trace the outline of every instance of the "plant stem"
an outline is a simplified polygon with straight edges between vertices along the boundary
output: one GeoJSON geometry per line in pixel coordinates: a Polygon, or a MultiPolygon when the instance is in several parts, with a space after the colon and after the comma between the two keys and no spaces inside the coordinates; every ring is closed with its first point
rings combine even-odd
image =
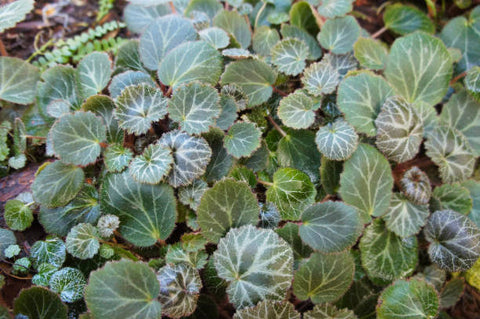
{"type": "Polygon", "coordinates": [[[272,85],[273,91],[277,93],[282,96],[288,96],[288,94],[272,85]]]}
{"type": "Polygon", "coordinates": [[[458,75],[451,80],[449,84],[451,86],[453,85],[458,81],[467,75],[467,71],[463,72],[458,75]]]}
{"type": "Polygon", "coordinates": [[[372,34],[371,38],[372,36],[372,39],[378,38],[381,35],[386,31],[388,30],[385,26],[383,27],[373,34],[372,34]]]}
{"type": "Polygon", "coordinates": [[[171,87],[173,86],[170,86],[165,94],[165,96],[170,97],[172,93],[173,88],[171,87]]]}
{"type": "Polygon", "coordinates": [[[269,114],[267,117],[267,118],[274,127],[283,137],[287,136],[287,134],[274,120],[269,114]]]}
{"type": "Polygon", "coordinates": [[[274,185],[273,183],[264,181],[257,179],[257,183],[261,184],[265,186],[269,186],[270,187],[274,185]]]}
{"type": "Polygon", "coordinates": [[[36,136],[28,135],[24,135],[25,138],[34,139],[46,140],[46,137],[36,136]]]}
{"type": "Polygon", "coordinates": [[[171,10],[173,14],[176,14],[177,12],[175,7],[173,3],[173,1],[170,1],[168,2],[171,10]]]}
{"type": "Polygon", "coordinates": [[[3,56],[8,56],[8,54],[2,40],[0,38],[0,54],[3,56]]]}

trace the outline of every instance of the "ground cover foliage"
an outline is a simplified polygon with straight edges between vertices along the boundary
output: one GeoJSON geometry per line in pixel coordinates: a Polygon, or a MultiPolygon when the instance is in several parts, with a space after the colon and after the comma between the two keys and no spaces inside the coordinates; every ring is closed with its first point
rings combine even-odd
{"type": "MultiPolygon", "coordinates": [[[[466,283],[480,290],[480,176],[477,164],[480,147],[480,8],[461,3],[464,14],[447,21],[429,0],[425,7],[390,2],[382,8],[384,28],[372,34],[365,30],[351,0],[270,1],[214,0],[129,0],[122,17],[131,35],[114,53],[100,49],[85,56],[77,63],[32,64],[13,57],[0,57],[0,100],[3,119],[0,124],[0,160],[6,173],[22,168],[43,150],[41,159],[48,158],[38,170],[30,190],[6,202],[4,209],[5,228],[0,228],[0,258],[7,266],[7,275],[30,279],[33,286],[20,292],[12,309],[0,308],[0,318],[119,318],[350,318],[449,318],[448,310],[460,300],[466,283]],[[28,245],[16,240],[15,233],[26,231],[37,219],[49,236],[28,245]],[[378,39],[382,31],[396,37],[391,44],[378,39]]],[[[0,8],[0,31],[15,26],[31,9],[33,0],[17,0],[0,8]]]]}

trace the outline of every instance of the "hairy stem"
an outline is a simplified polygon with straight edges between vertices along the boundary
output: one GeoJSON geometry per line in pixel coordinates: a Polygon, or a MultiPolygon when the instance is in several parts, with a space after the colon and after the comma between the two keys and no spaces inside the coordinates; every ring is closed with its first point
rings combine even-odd
{"type": "Polygon", "coordinates": [[[372,39],[376,39],[377,38],[381,35],[386,31],[388,30],[385,26],[383,27],[373,34],[372,33],[372,37],[371,35],[372,39]]]}
{"type": "Polygon", "coordinates": [[[283,137],[287,136],[287,134],[274,120],[269,114],[267,117],[267,118],[274,127],[283,137]]]}

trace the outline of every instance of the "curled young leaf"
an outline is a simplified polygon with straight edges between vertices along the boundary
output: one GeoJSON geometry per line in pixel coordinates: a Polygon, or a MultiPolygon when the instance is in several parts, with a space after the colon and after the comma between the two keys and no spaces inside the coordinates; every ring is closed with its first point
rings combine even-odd
{"type": "Polygon", "coordinates": [[[430,181],[427,175],[421,170],[415,166],[405,172],[400,182],[400,187],[405,196],[415,204],[424,205],[428,204],[432,193],[431,188],[430,181]]]}

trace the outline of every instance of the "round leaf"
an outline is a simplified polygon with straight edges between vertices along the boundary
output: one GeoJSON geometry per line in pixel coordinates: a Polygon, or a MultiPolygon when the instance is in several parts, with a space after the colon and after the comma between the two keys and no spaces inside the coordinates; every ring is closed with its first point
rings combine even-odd
{"type": "Polygon", "coordinates": [[[394,193],[390,203],[390,207],[387,212],[383,217],[386,223],[386,227],[397,235],[404,238],[417,234],[425,224],[429,215],[428,205],[419,205],[412,203],[406,198],[400,194],[394,193]]]}
{"type": "Polygon", "coordinates": [[[238,227],[249,224],[254,225],[258,222],[258,217],[260,213],[260,209],[255,196],[246,183],[235,181],[231,179],[225,179],[215,184],[212,188],[207,190],[202,197],[197,212],[198,217],[197,221],[202,231],[202,233],[206,238],[215,243],[228,232],[230,228],[238,227]]]}
{"type": "Polygon", "coordinates": [[[108,262],[102,269],[91,272],[89,282],[85,291],[85,299],[87,306],[93,317],[108,319],[116,319],[120,317],[137,317],[147,319],[157,319],[161,317],[161,305],[156,299],[160,291],[160,285],[154,273],[146,264],[125,260],[117,262],[108,262]]]}
{"type": "Polygon", "coordinates": [[[305,94],[301,92],[297,91],[287,96],[281,100],[277,112],[279,117],[285,125],[296,129],[303,128],[307,128],[312,125],[315,119],[314,104],[313,100],[305,94]]]}
{"type": "Polygon", "coordinates": [[[367,227],[360,241],[361,261],[364,268],[368,276],[374,283],[383,285],[400,278],[406,277],[413,273],[418,261],[418,249],[417,238],[414,236],[407,238],[402,238],[389,231],[380,219],[376,219],[371,225],[367,227]]]}
{"type": "Polygon", "coordinates": [[[94,162],[100,154],[101,150],[100,144],[106,139],[106,128],[101,119],[90,112],[77,112],[73,114],[67,114],[61,117],[52,127],[50,133],[52,138],[53,146],[55,153],[64,163],[84,166],[94,162]]]}
{"type": "Polygon", "coordinates": [[[300,319],[300,315],[295,309],[293,305],[290,302],[280,301],[265,300],[260,302],[255,306],[238,310],[234,315],[232,319],[262,319],[260,318],[269,319],[300,319]]]}
{"type": "Polygon", "coordinates": [[[199,32],[199,35],[200,39],[208,43],[214,47],[216,49],[221,49],[226,47],[229,45],[230,41],[228,34],[223,30],[219,28],[215,27],[209,27],[211,28],[204,29],[199,32]]]}
{"type": "Polygon", "coordinates": [[[15,315],[21,315],[29,317],[27,318],[50,319],[67,319],[67,308],[61,301],[57,294],[47,289],[40,287],[33,287],[21,291],[19,296],[15,299],[14,310],[15,315]]]}
{"type": "Polygon", "coordinates": [[[195,82],[190,84],[181,86],[174,92],[172,97],[169,102],[168,109],[169,115],[171,119],[179,124],[181,129],[190,134],[197,134],[207,132],[214,123],[214,118],[218,117],[220,113],[219,101],[220,99],[217,90],[213,87],[195,82]]]}
{"type": "MultiPolygon", "coordinates": [[[[322,54],[322,50],[319,45],[317,40],[313,37],[305,30],[293,25],[286,24],[282,24],[281,29],[281,33],[284,38],[295,38],[303,41],[308,47],[309,54],[307,60],[316,60],[320,58],[322,54]]],[[[277,43],[280,39],[278,38],[272,46],[277,43]]],[[[255,47],[255,36],[254,38],[254,49],[255,47]]],[[[259,30],[260,28],[255,29],[259,30]]],[[[270,53],[270,49],[268,52],[270,53]]]]}
{"type": "Polygon", "coordinates": [[[350,15],[345,17],[330,19],[326,21],[317,37],[320,44],[324,48],[335,54],[344,54],[353,50],[353,46],[360,34],[361,29],[356,19],[350,15]]]}
{"type": "Polygon", "coordinates": [[[49,164],[45,167],[40,168],[32,185],[33,196],[36,202],[51,208],[63,206],[72,200],[79,192],[83,185],[84,177],[84,173],[82,169],[73,165],[68,165],[58,161],[49,164]]]}
{"type": "Polygon", "coordinates": [[[387,59],[388,50],[386,45],[379,41],[373,39],[360,37],[354,45],[354,53],[355,57],[359,62],[361,66],[374,70],[381,70],[385,68],[385,64],[387,59]]]}
{"type": "Polygon", "coordinates": [[[119,97],[123,90],[129,86],[143,84],[148,85],[155,89],[156,85],[151,78],[151,76],[144,72],[136,71],[127,71],[114,76],[109,87],[109,90],[111,98],[115,99],[119,97]]]}
{"type": "Polygon", "coordinates": [[[435,187],[433,194],[433,199],[431,202],[430,207],[431,209],[444,210],[446,209],[454,211],[464,215],[468,215],[472,209],[473,203],[472,198],[468,189],[458,184],[445,184],[440,186],[435,187]]]}
{"type": "Polygon", "coordinates": [[[80,90],[84,98],[100,93],[109,83],[112,71],[112,62],[107,53],[101,52],[93,52],[84,57],[79,63],[77,69],[80,90]]]}
{"type": "Polygon", "coordinates": [[[332,252],[340,252],[354,245],[357,239],[360,235],[363,227],[360,217],[356,209],[341,202],[336,202],[328,201],[321,203],[317,203],[309,207],[302,213],[301,218],[302,224],[299,229],[299,234],[303,241],[316,250],[327,253],[332,252]]]}
{"type": "Polygon", "coordinates": [[[463,134],[454,128],[443,126],[435,128],[429,135],[425,143],[426,153],[439,168],[440,177],[444,183],[451,183],[466,180],[473,172],[475,162],[475,158],[472,150],[463,134]]]}
{"type": "Polygon", "coordinates": [[[247,59],[245,60],[236,61],[227,65],[221,79],[222,85],[233,84],[237,85],[247,96],[249,101],[249,106],[255,106],[265,102],[269,99],[273,91],[272,85],[275,83],[277,75],[267,63],[254,59],[247,59]]]}
{"type": "Polygon", "coordinates": [[[255,305],[259,301],[267,299],[274,300],[280,300],[284,299],[293,277],[293,252],[289,245],[272,230],[264,229],[258,229],[250,225],[230,230],[225,237],[221,239],[214,254],[214,263],[219,277],[229,282],[227,290],[230,302],[234,304],[237,309],[255,305]]]}
{"type": "Polygon", "coordinates": [[[155,184],[159,183],[164,176],[170,171],[173,160],[170,149],[168,149],[161,145],[151,144],[144,150],[142,155],[135,157],[130,163],[128,172],[136,181],[142,183],[155,184]]]}
{"type": "Polygon", "coordinates": [[[347,160],[354,152],[358,145],[358,136],[351,125],[341,118],[332,123],[329,123],[321,128],[317,131],[315,141],[320,152],[327,158],[331,160],[347,160]]]}
{"type": "Polygon", "coordinates": [[[167,53],[184,42],[188,41],[192,41],[196,39],[197,35],[192,23],[188,20],[178,15],[168,15],[158,18],[147,27],[140,39],[139,52],[143,63],[149,70],[157,70],[160,62],[164,59],[167,53]]]}
{"type": "Polygon", "coordinates": [[[398,34],[404,35],[418,30],[433,34],[435,31],[435,25],[424,12],[412,6],[397,4],[387,6],[383,16],[384,23],[386,28],[393,31],[398,34]]]}
{"type": "Polygon", "coordinates": [[[131,3],[126,6],[123,12],[123,19],[127,26],[128,30],[134,33],[142,34],[149,25],[154,22],[156,18],[166,15],[170,13],[170,7],[165,4],[160,3],[164,1],[153,1],[152,6],[147,7],[131,3]]]}
{"type": "Polygon", "coordinates": [[[151,185],[136,183],[127,172],[120,174],[114,174],[107,176],[102,187],[101,202],[103,212],[110,214],[117,215],[121,220],[119,231],[124,238],[135,245],[142,247],[151,246],[158,240],[163,240],[167,238],[174,229],[176,217],[176,204],[172,188],[165,184],[151,185]]]}
{"type": "Polygon", "coordinates": [[[223,10],[217,14],[213,20],[214,26],[218,27],[228,32],[232,37],[241,47],[245,49],[250,46],[251,38],[251,32],[249,27],[244,18],[236,11],[231,11],[223,10]]]}
{"type": "Polygon", "coordinates": [[[298,220],[301,214],[305,208],[314,203],[316,194],[316,190],[308,175],[298,170],[291,168],[283,168],[276,171],[273,177],[273,184],[268,189],[266,193],[267,201],[276,205],[283,220],[298,220]]]}
{"type": "MultiPolygon", "coordinates": [[[[0,59],[0,70],[2,70],[0,76],[0,99],[10,102],[20,104],[29,104],[34,102],[36,93],[37,83],[41,77],[38,69],[29,63],[17,58],[9,57],[2,57],[0,59]]],[[[2,17],[3,21],[6,17],[2,17]]]]}
{"type": "Polygon", "coordinates": [[[49,284],[50,288],[55,292],[59,293],[62,301],[70,303],[83,299],[83,294],[86,283],[84,276],[80,270],[74,268],[66,267],[58,271],[53,274],[50,279],[49,284]]]}
{"type": "Polygon", "coordinates": [[[5,222],[9,228],[13,230],[22,231],[29,227],[33,220],[33,214],[31,210],[28,205],[25,205],[22,201],[16,200],[10,200],[5,204],[4,211],[4,216],[5,222]]]}
{"type": "Polygon", "coordinates": [[[129,164],[133,157],[133,152],[128,148],[123,147],[122,145],[117,144],[113,144],[108,146],[105,151],[103,155],[104,162],[106,167],[109,172],[120,172],[124,170],[129,164]]]}
{"type": "Polygon", "coordinates": [[[350,12],[353,8],[352,4],[353,0],[320,0],[320,4],[317,9],[319,14],[324,17],[329,18],[333,18],[339,16],[343,16],[350,12]]]}
{"type": "Polygon", "coordinates": [[[380,151],[389,159],[399,163],[405,162],[415,157],[423,140],[423,131],[422,122],[415,110],[403,98],[394,96],[387,98],[375,122],[377,129],[376,144],[380,151]]]}
{"type": "Polygon", "coordinates": [[[120,127],[126,130],[131,134],[135,134],[137,135],[144,134],[150,129],[152,122],[155,122],[163,118],[167,113],[167,99],[163,97],[163,95],[161,91],[146,84],[140,84],[133,86],[129,86],[124,89],[116,101],[117,108],[114,113],[118,121],[120,127]]]}
{"type": "Polygon", "coordinates": [[[432,105],[439,103],[447,91],[452,74],[452,63],[450,55],[441,40],[430,35],[421,32],[417,32],[398,39],[393,44],[387,62],[385,73],[386,78],[397,94],[405,98],[407,102],[411,103],[422,101],[432,105]]]}
{"type": "Polygon", "coordinates": [[[223,66],[222,60],[219,52],[209,44],[203,41],[193,41],[184,43],[169,52],[160,63],[158,70],[158,79],[164,84],[175,88],[184,83],[188,83],[194,81],[198,81],[210,84],[216,84],[221,74],[223,66]]]}
{"type": "Polygon", "coordinates": [[[329,64],[323,61],[311,64],[305,71],[302,80],[303,85],[308,92],[313,95],[318,96],[331,93],[335,90],[340,81],[340,76],[336,69],[335,69],[329,64]]]}
{"type": "Polygon", "coordinates": [[[116,143],[120,144],[123,143],[125,134],[123,130],[119,128],[118,123],[113,114],[116,107],[114,101],[110,97],[103,95],[94,95],[87,99],[82,106],[82,110],[86,111],[90,111],[96,114],[101,116],[106,127],[107,139],[106,143],[116,143]]]}
{"type": "Polygon", "coordinates": [[[294,38],[286,38],[274,46],[271,50],[272,59],[272,63],[277,67],[279,71],[288,75],[296,76],[302,72],[306,65],[305,61],[309,55],[309,50],[307,46],[304,41],[294,38]]]}
{"type": "Polygon", "coordinates": [[[58,238],[54,238],[50,239],[47,239],[44,241],[39,240],[31,247],[30,252],[30,256],[32,260],[34,267],[38,269],[41,265],[45,263],[53,266],[56,268],[60,268],[63,264],[66,258],[66,250],[64,242],[58,238]]]}
{"type": "Polygon", "coordinates": [[[16,238],[14,234],[11,230],[0,228],[0,259],[4,259],[5,258],[5,254],[4,253],[5,249],[12,245],[16,244],[16,238]]]}
{"type": "Polygon", "coordinates": [[[436,318],[438,312],[439,304],[438,294],[432,286],[422,280],[413,279],[409,281],[403,280],[399,280],[385,289],[382,293],[379,299],[379,305],[377,309],[377,317],[380,319],[395,319],[400,317],[405,318],[436,318]]]}
{"type": "Polygon", "coordinates": [[[367,222],[370,218],[369,215],[378,216],[383,215],[389,207],[393,184],[393,180],[389,163],[374,147],[364,144],[360,144],[356,151],[353,153],[352,157],[345,162],[344,169],[340,178],[340,187],[339,192],[342,198],[346,203],[356,207],[359,211],[363,222],[367,222]]]}
{"type": "Polygon", "coordinates": [[[224,139],[224,145],[228,153],[234,157],[237,158],[250,156],[256,149],[260,147],[261,136],[262,132],[254,123],[242,122],[238,122],[233,125],[229,129],[227,134],[224,139]]]}
{"type": "Polygon", "coordinates": [[[312,254],[308,260],[302,264],[295,274],[293,285],[293,291],[296,297],[302,300],[310,299],[315,304],[334,301],[340,298],[349,288],[353,280],[354,270],[355,266],[353,257],[349,252],[345,252],[337,254],[325,254],[317,252],[312,254]]]}
{"type": "Polygon", "coordinates": [[[86,223],[80,223],[71,229],[66,239],[66,248],[69,253],[73,256],[80,259],[87,259],[91,258],[96,255],[98,251],[100,246],[98,238],[99,236],[98,231],[96,227],[90,224],[86,223]]]}
{"type": "Polygon", "coordinates": [[[480,256],[480,231],[472,221],[459,213],[449,210],[436,211],[431,215],[424,230],[426,239],[430,242],[430,246],[428,250],[431,260],[442,268],[452,272],[467,270],[473,266],[476,261],[480,256]]]}
{"type": "Polygon", "coordinates": [[[361,73],[357,75],[348,77],[340,84],[338,91],[337,100],[338,107],[345,115],[346,120],[360,133],[364,133],[370,136],[376,136],[376,130],[374,121],[387,98],[394,93],[388,83],[382,77],[367,73],[361,73]]]}
{"type": "Polygon", "coordinates": [[[303,318],[306,319],[357,319],[357,317],[352,310],[346,308],[342,309],[337,309],[337,307],[330,304],[324,304],[320,305],[316,305],[312,310],[305,312],[303,318]]]}
{"type": "Polygon", "coordinates": [[[255,31],[253,35],[253,40],[252,47],[254,52],[260,55],[265,56],[269,56],[271,52],[272,47],[273,47],[280,41],[280,37],[277,30],[266,26],[260,26],[256,28],[255,27],[255,31]]]}
{"type": "Polygon", "coordinates": [[[197,302],[202,286],[202,282],[199,274],[197,270],[186,264],[180,264],[176,265],[167,265],[161,268],[157,274],[157,278],[160,283],[160,289],[159,300],[162,306],[162,313],[171,318],[183,318],[193,313],[197,306],[197,302]]]}
{"type": "Polygon", "coordinates": [[[173,157],[173,167],[169,174],[169,183],[174,187],[182,186],[190,184],[195,179],[203,175],[212,155],[212,151],[205,139],[198,137],[192,137],[186,133],[175,130],[165,134],[164,134],[158,142],[158,144],[171,150],[173,157]]]}

